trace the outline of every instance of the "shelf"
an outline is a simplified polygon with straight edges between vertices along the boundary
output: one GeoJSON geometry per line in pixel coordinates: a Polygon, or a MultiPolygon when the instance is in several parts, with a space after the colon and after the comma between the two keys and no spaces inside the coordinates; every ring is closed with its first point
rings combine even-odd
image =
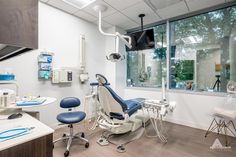
{"type": "Polygon", "coordinates": [[[16,80],[12,80],[6,81],[8,80],[4,81],[0,81],[0,84],[16,84],[16,80]]]}

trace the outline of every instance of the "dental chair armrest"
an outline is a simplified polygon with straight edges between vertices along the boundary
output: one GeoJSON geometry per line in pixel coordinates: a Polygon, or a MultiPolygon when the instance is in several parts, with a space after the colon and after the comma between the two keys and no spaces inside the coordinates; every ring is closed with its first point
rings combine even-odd
{"type": "Polygon", "coordinates": [[[125,122],[129,121],[130,117],[128,113],[129,112],[125,112],[124,116],[124,120],[125,122]]]}

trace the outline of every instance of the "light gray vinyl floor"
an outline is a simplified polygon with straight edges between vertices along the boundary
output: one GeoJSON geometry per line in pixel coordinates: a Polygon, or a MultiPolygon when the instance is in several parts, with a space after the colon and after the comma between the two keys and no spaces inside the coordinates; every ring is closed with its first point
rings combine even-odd
{"type": "MultiPolygon", "coordinates": [[[[168,136],[168,141],[165,145],[156,138],[147,138],[144,133],[141,138],[128,144],[125,148],[126,148],[126,153],[118,153],[116,150],[116,146],[111,144],[107,146],[101,146],[96,143],[96,141],[100,136],[103,131],[98,129],[94,131],[85,131],[86,138],[90,141],[90,147],[86,148],[77,141],[73,142],[70,152],[70,157],[236,157],[236,138],[229,138],[231,149],[229,150],[214,150],[210,149],[211,144],[212,145],[216,138],[220,138],[219,139],[223,145],[224,144],[224,140],[223,136],[215,134],[211,134],[206,138],[204,137],[205,131],[184,126],[166,122],[164,125],[168,136]]],[[[63,157],[65,149],[65,143],[59,142],[55,144],[54,152],[54,157],[63,157]]],[[[67,127],[63,127],[55,131],[54,135],[54,139],[58,138],[65,132],[69,131],[67,127]]],[[[76,125],[74,128],[76,132],[86,130],[84,125],[76,125]]],[[[150,124],[147,128],[147,132],[150,134],[154,134],[154,130],[150,124]]]]}

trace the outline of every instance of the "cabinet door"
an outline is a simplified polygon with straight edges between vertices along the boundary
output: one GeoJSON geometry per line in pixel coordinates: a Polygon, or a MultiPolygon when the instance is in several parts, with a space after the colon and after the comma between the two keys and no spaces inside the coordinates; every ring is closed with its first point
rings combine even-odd
{"type": "Polygon", "coordinates": [[[24,47],[36,49],[38,48],[38,0],[0,0],[0,44],[13,45],[21,47],[24,47]]]}

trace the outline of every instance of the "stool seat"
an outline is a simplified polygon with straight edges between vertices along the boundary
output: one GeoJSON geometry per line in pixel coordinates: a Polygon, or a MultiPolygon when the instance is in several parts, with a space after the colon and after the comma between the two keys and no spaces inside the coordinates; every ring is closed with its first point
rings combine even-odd
{"type": "Polygon", "coordinates": [[[234,120],[236,119],[236,111],[232,110],[228,110],[223,108],[216,107],[215,109],[214,107],[214,115],[219,117],[226,118],[234,120]]]}
{"type": "Polygon", "coordinates": [[[83,120],[85,120],[83,119],[87,116],[86,115],[85,113],[80,111],[75,111],[77,112],[71,112],[61,113],[58,115],[57,116],[57,120],[62,123],[66,124],[70,124],[77,123],[83,120]]]}

